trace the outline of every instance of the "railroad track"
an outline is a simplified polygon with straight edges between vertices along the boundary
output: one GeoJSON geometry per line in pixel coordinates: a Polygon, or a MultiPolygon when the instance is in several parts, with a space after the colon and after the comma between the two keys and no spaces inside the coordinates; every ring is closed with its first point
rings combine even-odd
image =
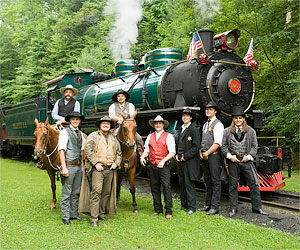
{"type": "MultiPolygon", "coordinates": [[[[262,197],[262,204],[268,206],[281,209],[288,210],[294,212],[300,212],[300,195],[296,193],[295,194],[282,192],[283,191],[278,191],[274,192],[263,192],[262,197]]],[[[251,198],[244,195],[239,195],[238,199],[241,201],[247,202],[251,202],[251,198]]],[[[150,181],[150,179],[146,177],[137,177],[135,178],[139,180],[150,181]]],[[[199,188],[195,189],[199,192],[205,192],[205,189],[199,188]]],[[[228,197],[228,194],[222,192],[222,196],[228,197]]],[[[246,193],[249,194],[249,192],[246,193]]]]}

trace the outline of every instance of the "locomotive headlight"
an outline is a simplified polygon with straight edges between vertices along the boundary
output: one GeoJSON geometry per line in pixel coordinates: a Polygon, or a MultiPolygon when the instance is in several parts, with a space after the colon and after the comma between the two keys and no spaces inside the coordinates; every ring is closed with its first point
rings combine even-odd
{"type": "Polygon", "coordinates": [[[238,29],[234,29],[220,34],[217,34],[213,39],[213,47],[217,49],[228,50],[234,50],[239,44],[239,43],[238,39],[240,35],[240,31],[238,29]]]}

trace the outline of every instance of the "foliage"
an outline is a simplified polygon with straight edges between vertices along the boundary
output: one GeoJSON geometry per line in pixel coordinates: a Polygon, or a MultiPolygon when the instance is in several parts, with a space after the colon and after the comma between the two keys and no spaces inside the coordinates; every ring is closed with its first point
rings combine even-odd
{"type": "MultiPolygon", "coordinates": [[[[1,202],[0,206],[1,236],[0,249],[127,249],[295,249],[300,244],[297,236],[271,229],[262,228],[236,220],[227,219],[221,216],[207,216],[203,213],[197,213],[189,217],[183,211],[174,213],[173,218],[168,221],[162,215],[156,218],[149,216],[153,211],[152,197],[137,197],[140,213],[136,214],[132,212],[131,197],[129,191],[123,191],[121,195],[122,201],[118,208],[118,214],[108,216],[110,220],[106,222],[100,222],[99,228],[91,228],[88,221],[72,221],[71,227],[64,225],[61,220],[60,205],[59,207],[61,185],[57,181],[58,199],[57,209],[49,210],[51,195],[50,182],[46,172],[33,167],[34,163],[22,163],[0,158],[0,178],[1,202]]],[[[180,207],[177,199],[175,206],[180,207]]]]}

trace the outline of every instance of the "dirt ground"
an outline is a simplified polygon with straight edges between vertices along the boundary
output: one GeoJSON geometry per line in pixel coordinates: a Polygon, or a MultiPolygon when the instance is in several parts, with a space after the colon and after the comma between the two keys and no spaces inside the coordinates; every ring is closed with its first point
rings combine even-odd
{"type": "MultiPolygon", "coordinates": [[[[268,216],[252,213],[251,207],[251,203],[239,201],[238,213],[235,217],[230,219],[238,219],[262,227],[272,228],[281,231],[300,235],[300,214],[281,209],[276,208],[263,205],[263,209],[270,214],[268,216]]],[[[142,180],[136,179],[136,190],[138,194],[143,196],[146,195],[151,197],[150,184],[147,180],[142,180]]],[[[222,196],[219,211],[219,216],[223,216],[229,218],[230,205],[229,204],[229,198],[225,196],[222,196]]],[[[203,192],[197,192],[197,204],[198,208],[203,207],[204,203],[205,193],[203,192]]],[[[172,185],[172,189],[173,197],[179,198],[179,191],[177,185],[172,185]]],[[[129,186],[126,176],[122,182],[122,187],[129,190],[129,186]]]]}

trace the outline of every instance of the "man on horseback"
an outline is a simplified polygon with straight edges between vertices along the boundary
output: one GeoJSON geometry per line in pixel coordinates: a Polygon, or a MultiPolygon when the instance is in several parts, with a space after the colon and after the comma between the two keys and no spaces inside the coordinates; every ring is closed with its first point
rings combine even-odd
{"type": "MultiPolygon", "coordinates": [[[[113,94],[112,99],[114,103],[110,105],[109,110],[109,116],[113,122],[114,121],[120,125],[123,123],[124,119],[121,113],[123,113],[127,119],[134,115],[134,113],[136,110],[135,106],[131,103],[127,101],[130,99],[130,94],[127,92],[121,89],[120,89],[115,93],[113,94]]],[[[137,149],[140,156],[142,155],[143,151],[143,141],[141,136],[137,133],[136,132],[135,140],[137,144],[137,149]]]]}
{"type": "Polygon", "coordinates": [[[74,88],[71,84],[68,84],[67,86],[60,88],[60,92],[64,95],[64,97],[56,101],[56,102],[52,111],[52,117],[55,121],[56,119],[56,124],[59,125],[66,122],[65,117],[70,114],[74,111],[80,112],[80,103],[73,98],[74,97],[78,94],[78,89],[74,88]]]}
{"type": "Polygon", "coordinates": [[[85,167],[92,176],[92,189],[90,195],[90,214],[91,216],[90,221],[92,227],[97,227],[99,219],[104,221],[108,220],[104,215],[107,213],[112,214],[116,214],[116,184],[117,174],[115,170],[119,168],[122,160],[122,154],[120,145],[117,139],[110,131],[110,130],[114,123],[109,117],[105,116],[96,122],[96,126],[100,129],[92,133],[88,137],[85,147],[85,151],[87,158],[85,167]]]}
{"type": "Polygon", "coordinates": [[[78,129],[80,122],[84,120],[84,116],[81,116],[79,112],[74,112],[66,116],[65,120],[71,123],[69,127],[61,131],[59,137],[58,150],[61,163],[61,170],[62,174],[65,178],[64,183],[62,186],[61,199],[61,204],[62,220],[64,224],[70,225],[70,219],[84,220],[78,215],[78,201],[80,192],[82,176],[83,167],[84,167],[82,154],[84,137],[82,132],[78,129]]]}

